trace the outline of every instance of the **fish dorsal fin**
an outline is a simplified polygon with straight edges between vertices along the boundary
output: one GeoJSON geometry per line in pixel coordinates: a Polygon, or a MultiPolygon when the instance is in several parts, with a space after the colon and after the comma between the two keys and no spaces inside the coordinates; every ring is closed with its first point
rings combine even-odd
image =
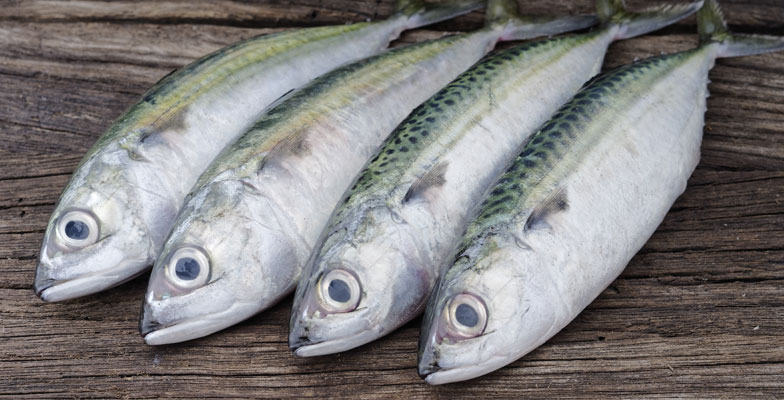
{"type": "Polygon", "coordinates": [[[431,188],[442,186],[446,181],[445,174],[448,166],[448,162],[438,162],[423,175],[414,181],[406,193],[402,201],[404,204],[412,200],[423,196],[425,192],[431,188]]]}
{"type": "Polygon", "coordinates": [[[567,194],[565,188],[560,187],[551,193],[538,205],[534,207],[525,224],[524,230],[529,230],[541,224],[547,224],[546,220],[548,216],[560,212],[565,211],[569,208],[567,194]]]}

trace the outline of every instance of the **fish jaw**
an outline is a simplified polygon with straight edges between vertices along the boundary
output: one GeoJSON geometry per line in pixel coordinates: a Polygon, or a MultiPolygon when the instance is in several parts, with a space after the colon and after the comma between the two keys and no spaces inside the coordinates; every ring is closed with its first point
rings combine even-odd
{"type": "Polygon", "coordinates": [[[203,337],[219,331],[251,317],[263,309],[262,305],[258,303],[236,295],[227,288],[227,282],[217,282],[200,288],[196,291],[179,296],[155,298],[156,293],[148,293],[143,303],[139,326],[140,333],[147,345],[160,345],[183,342],[203,337]]]}
{"type": "Polygon", "coordinates": [[[242,276],[225,275],[203,286],[189,292],[177,293],[178,288],[166,282],[154,282],[167,279],[155,271],[151,280],[157,290],[148,292],[143,303],[139,326],[140,334],[148,345],[159,345],[175,343],[201,338],[229,327],[249,318],[278,301],[263,298],[263,294],[267,291],[266,285],[258,285],[261,289],[251,290],[243,281],[242,276]],[[163,286],[171,286],[174,290],[162,290],[163,286]]]}
{"type": "MultiPolygon", "coordinates": [[[[356,334],[322,342],[313,343],[306,340],[289,339],[289,346],[297,357],[309,357],[327,355],[346,351],[368,343],[376,339],[379,334],[374,330],[368,329],[366,330],[361,330],[356,334]]],[[[292,331],[292,333],[302,331],[298,328],[292,331]]]]}
{"type": "Polygon", "coordinates": [[[98,273],[81,276],[65,280],[57,280],[47,276],[46,267],[39,265],[34,282],[34,291],[39,298],[47,302],[59,302],[97,293],[107,288],[119,285],[137,276],[146,270],[152,259],[143,260],[126,260],[117,264],[110,269],[101,271],[98,273]]]}
{"type": "Polygon", "coordinates": [[[427,384],[434,385],[438,385],[468,380],[479,377],[506,365],[511,361],[507,357],[497,356],[481,363],[474,365],[467,365],[449,369],[442,369],[437,366],[424,370],[420,369],[420,377],[424,379],[427,384]]]}
{"type": "Polygon", "coordinates": [[[145,303],[143,307],[140,323],[140,332],[147,345],[155,346],[182,342],[200,338],[206,336],[243,321],[256,313],[258,308],[254,303],[242,302],[233,304],[228,309],[195,319],[182,321],[172,325],[158,325],[151,317],[152,313],[149,309],[149,305],[145,303]]]}

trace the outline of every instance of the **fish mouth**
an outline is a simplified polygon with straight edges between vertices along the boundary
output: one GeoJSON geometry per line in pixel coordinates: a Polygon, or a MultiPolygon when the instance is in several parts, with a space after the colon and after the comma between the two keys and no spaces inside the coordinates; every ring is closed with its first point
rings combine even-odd
{"type": "Polygon", "coordinates": [[[149,304],[145,301],[142,307],[142,313],[139,326],[140,333],[147,345],[155,346],[182,342],[200,338],[219,331],[234,325],[251,317],[260,311],[255,303],[249,302],[237,302],[225,310],[219,312],[183,320],[168,324],[162,324],[152,319],[152,312],[149,304]]]}
{"type": "Polygon", "coordinates": [[[439,366],[437,362],[429,365],[423,368],[420,363],[419,374],[429,385],[438,385],[463,381],[479,377],[498,369],[508,364],[506,357],[499,356],[495,356],[485,361],[478,364],[453,368],[443,368],[439,366]]]}
{"type": "Polygon", "coordinates": [[[418,374],[421,378],[426,380],[428,376],[429,376],[441,370],[441,369],[437,362],[433,362],[435,363],[430,363],[425,367],[420,366],[418,369],[418,374]]]}
{"type": "Polygon", "coordinates": [[[37,296],[42,300],[48,302],[56,302],[70,300],[88,295],[94,294],[129,281],[144,272],[146,268],[131,268],[125,263],[123,263],[107,271],[101,271],[91,274],[85,275],[70,279],[60,280],[54,279],[43,275],[40,271],[41,267],[39,265],[35,278],[33,288],[37,296]]]}
{"type": "Polygon", "coordinates": [[[290,341],[289,346],[296,356],[301,357],[309,357],[327,355],[349,350],[371,342],[378,337],[378,332],[371,330],[365,330],[353,335],[341,338],[325,340],[317,342],[311,342],[307,336],[299,336],[295,341],[290,341]]]}

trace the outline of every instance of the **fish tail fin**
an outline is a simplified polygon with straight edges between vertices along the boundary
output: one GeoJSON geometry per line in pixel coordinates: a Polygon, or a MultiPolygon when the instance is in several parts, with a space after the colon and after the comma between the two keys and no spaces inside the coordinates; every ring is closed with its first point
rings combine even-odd
{"type": "Polygon", "coordinates": [[[603,25],[618,25],[620,29],[616,39],[626,39],[638,36],[657,30],[674,23],[696,12],[702,5],[702,1],[683,4],[670,4],[653,7],[637,12],[628,11],[624,0],[596,0],[597,13],[603,25]]]}
{"type": "Polygon", "coordinates": [[[701,44],[706,45],[718,42],[719,48],[718,57],[732,57],[752,55],[784,50],[784,38],[774,36],[735,34],[728,29],[722,12],[716,0],[705,0],[705,5],[697,12],[698,30],[701,44]]]}
{"type": "Polygon", "coordinates": [[[594,15],[584,15],[561,17],[522,17],[518,12],[518,5],[516,0],[489,0],[487,5],[486,18],[486,26],[491,27],[497,26],[504,30],[499,40],[505,41],[512,40],[521,40],[540,36],[553,35],[586,28],[594,25],[599,21],[594,15]]]}
{"type": "Polygon", "coordinates": [[[482,0],[460,0],[450,1],[437,5],[426,5],[424,1],[420,0],[397,0],[396,5],[397,12],[408,17],[408,22],[405,29],[412,29],[432,24],[453,18],[481,8],[486,3],[482,0]]]}

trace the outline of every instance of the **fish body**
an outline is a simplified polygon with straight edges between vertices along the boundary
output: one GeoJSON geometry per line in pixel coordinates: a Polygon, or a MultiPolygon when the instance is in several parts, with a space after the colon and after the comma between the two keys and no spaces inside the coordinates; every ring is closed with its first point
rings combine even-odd
{"type": "MultiPolygon", "coordinates": [[[[529,136],[591,77],[599,72],[607,47],[615,40],[627,37],[628,32],[640,33],[640,20],[607,24],[594,32],[527,43],[494,54],[463,74],[415,110],[390,136],[367,165],[334,213],[322,243],[315,249],[308,275],[301,283],[295,296],[289,343],[298,356],[313,356],[348,350],[380,337],[414,318],[422,311],[438,277],[446,266],[475,208],[491,185],[515,157],[529,136]],[[342,283],[360,288],[360,295],[347,307],[333,307],[329,289],[342,283]]],[[[670,17],[644,21],[647,31],[692,13],[696,6],[668,10],[670,17]]]]}
{"type": "Polygon", "coordinates": [[[249,317],[275,303],[293,289],[312,248],[337,201],[365,162],[388,134],[413,108],[475,62],[495,44],[498,34],[491,29],[468,34],[457,35],[396,49],[337,69],[311,82],[272,108],[216,159],[198,181],[180,213],[153,271],[141,323],[141,331],[149,345],[187,340],[217,331],[249,317]],[[198,259],[202,272],[210,275],[192,287],[175,277],[178,262],[185,258],[198,259]]]}
{"type": "Polygon", "coordinates": [[[480,63],[419,107],[384,144],[376,157],[364,170],[337,210],[316,259],[313,271],[296,297],[290,341],[299,356],[316,355],[353,348],[392,330],[420,313],[439,273],[438,260],[446,258],[459,236],[460,226],[466,223],[473,202],[478,202],[496,174],[501,172],[525,138],[592,75],[599,71],[604,50],[611,40],[609,32],[590,36],[581,47],[579,38],[562,38],[525,45],[498,53],[480,63]],[[324,276],[336,268],[351,271],[365,293],[374,297],[361,299],[354,311],[331,311],[322,305],[322,286],[331,284],[324,276]],[[569,52],[578,45],[581,50],[569,52]]]}
{"type": "MultiPolygon", "coordinates": [[[[420,340],[419,372],[429,384],[440,384],[473,378],[506,365],[539,346],[563,328],[618,276],[625,266],[656,229],[677,197],[685,190],[688,179],[698,163],[706,105],[708,73],[717,57],[741,55],[784,48],[784,40],[755,37],[748,41],[715,35],[729,40],[708,40],[696,49],[653,58],[615,69],[589,83],[536,133],[487,195],[475,220],[469,226],[448,270],[442,277],[428,305],[420,340]]],[[[709,0],[700,12],[701,27],[723,25],[716,2],[709,0]]]]}
{"type": "MultiPolygon", "coordinates": [[[[267,106],[285,93],[342,64],[378,53],[403,30],[448,17],[443,9],[422,12],[400,13],[385,21],[293,30],[252,38],[217,51],[165,77],[146,93],[143,99],[117,120],[86,154],[63,192],[46,229],[35,279],[35,291],[45,301],[56,301],[69,299],[97,292],[121,283],[146,270],[154,261],[178,210],[190,188],[215,156],[258,117],[267,106]]],[[[451,12],[452,16],[475,8],[472,4],[451,12]]]]}

